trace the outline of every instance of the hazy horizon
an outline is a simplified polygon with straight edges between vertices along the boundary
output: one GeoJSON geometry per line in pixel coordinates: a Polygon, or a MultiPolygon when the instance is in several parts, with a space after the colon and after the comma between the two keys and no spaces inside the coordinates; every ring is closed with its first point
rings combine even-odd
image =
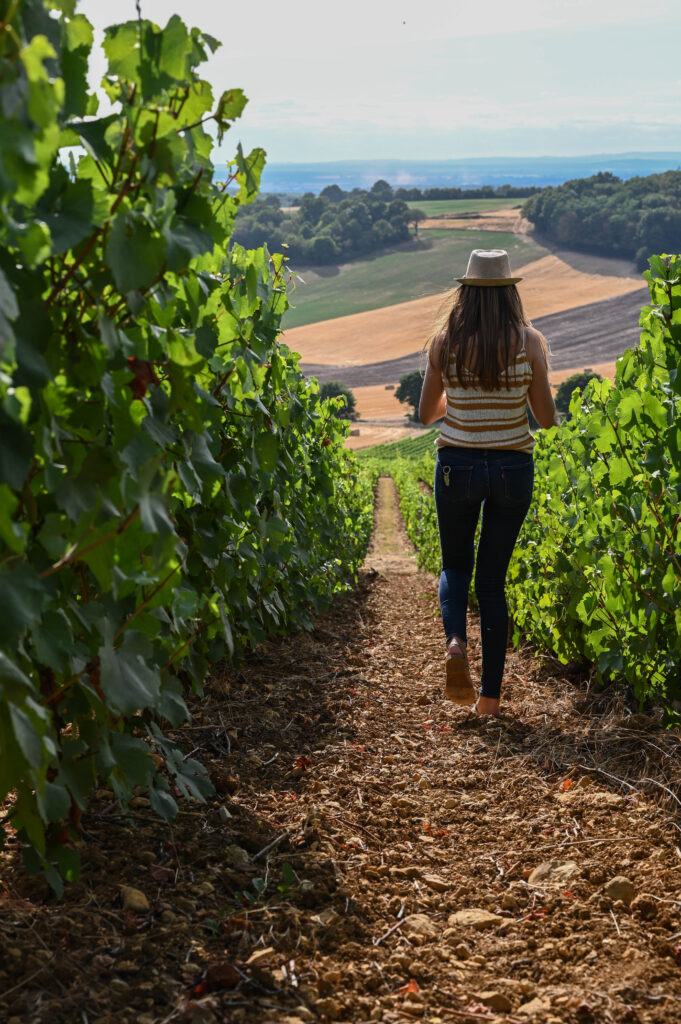
{"type": "MultiPolygon", "coordinates": [[[[349,0],[338,10],[301,0],[292,11],[265,0],[257,8],[257,22],[246,7],[226,8],[209,0],[141,0],[142,14],[164,26],[173,12],[221,40],[224,44],[201,70],[216,92],[229,87],[242,87],[251,101],[214,156],[217,161],[229,161],[240,140],[246,150],[261,145],[273,163],[324,162],[345,159],[398,159],[426,154],[429,160],[539,154],[564,157],[600,153],[681,151],[681,123],[677,111],[680,80],[676,52],[681,24],[681,6],[674,0],[658,0],[653,16],[636,0],[519,0],[513,8],[502,0],[488,0],[484,18],[462,0],[422,0],[416,17],[409,5],[398,6],[391,0],[349,0]]],[[[99,42],[105,24],[136,18],[135,0],[123,0],[113,17],[98,0],[82,0],[78,7],[95,25],[99,42]]],[[[100,56],[95,62],[95,78],[101,77],[105,64],[100,56]]]]}

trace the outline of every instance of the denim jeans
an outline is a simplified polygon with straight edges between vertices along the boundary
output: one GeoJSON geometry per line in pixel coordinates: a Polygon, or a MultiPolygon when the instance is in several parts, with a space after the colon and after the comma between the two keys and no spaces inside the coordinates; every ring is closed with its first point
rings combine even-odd
{"type": "Polygon", "coordinates": [[[505,593],[505,579],[517,537],[531,502],[534,475],[533,456],[527,452],[445,446],[439,450],[435,473],[435,497],[442,555],[439,595],[443,624],[447,640],[454,636],[466,640],[466,615],[469,590],[475,562],[475,591],[479,606],[482,649],[481,695],[496,699],[500,695],[508,637],[508,612],[505,593]],[[476,558],[474,548],[476,528],[482,509],[482,522],[476,558]]]}

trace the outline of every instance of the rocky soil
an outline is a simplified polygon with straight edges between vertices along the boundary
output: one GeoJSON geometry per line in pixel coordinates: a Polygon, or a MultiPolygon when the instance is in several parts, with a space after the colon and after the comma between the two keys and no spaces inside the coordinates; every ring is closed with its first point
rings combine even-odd
{"type": "MultiPolygon", "coordinates": [[[[579,1022],[665,1022],[681,1020],[681,741],[616,694],[597,694],[586,673],[567,670],[525,649],[509,653],[502,719],[483,719],[443,701],[442,643],[435,580],[416,572],[396,515],[393,488],[383,483],[374,543],[356,590],[336,602],[311,633],[272,641],[255,651],[241,669],[219,671],[180,737],[186,750],[210,768],[217,795],[209,805],[188,804],[172,827],[156,821],[143,794],[124,817],[109,791],[100,791],[83,823],[83,872],[59,903],[41,881],[24,877],[11,842],[0,869],[0,1019],[15,1024],[33,1022],[107,1024],[340,1021],[579,1022]]],[[[473,665],[479,662],[475,621],[470,622],[473,665]]]]}

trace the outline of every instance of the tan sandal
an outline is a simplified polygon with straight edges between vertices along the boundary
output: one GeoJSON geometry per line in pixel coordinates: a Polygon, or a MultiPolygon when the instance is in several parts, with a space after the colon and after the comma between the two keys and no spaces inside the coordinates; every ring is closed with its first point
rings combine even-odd
{"type": "Polygon", "coordinates": [[[446,678],[445,697],[457,704],[464,706],[472,704],[476,698],[476,693],[469,670],[465,643],[455,637],[449,642],[446,660],[446,678]]]}

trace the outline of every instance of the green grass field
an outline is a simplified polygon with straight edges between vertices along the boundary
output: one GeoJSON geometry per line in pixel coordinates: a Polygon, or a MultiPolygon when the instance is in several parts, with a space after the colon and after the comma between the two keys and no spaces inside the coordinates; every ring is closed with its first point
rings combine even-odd
{"type": "Polygon", "coordinates": [[[409,201],[409,207],[420,209],[430,217],[449,215],[458,215],[471,212],[487,212],[510,207],[521,206],[525,200],[516,198],[495,198],[491,199],[468,199],[409,201]]]}
{"type": "Polygon", "coordinates": [[[336,267],[300,270],[301,281],[290,296],[293,307],[285,314],[283,324],[286,329],[391,305],[444,291],[453,286],[455,277],[464,273],[470,251],[474,248],[503,248],[508,250],[513,266],[518,267],[547,254],[546,249],[511,233],[447,229],[425,233],[419,242],[406,244],[392,251],[336,267]]]}

